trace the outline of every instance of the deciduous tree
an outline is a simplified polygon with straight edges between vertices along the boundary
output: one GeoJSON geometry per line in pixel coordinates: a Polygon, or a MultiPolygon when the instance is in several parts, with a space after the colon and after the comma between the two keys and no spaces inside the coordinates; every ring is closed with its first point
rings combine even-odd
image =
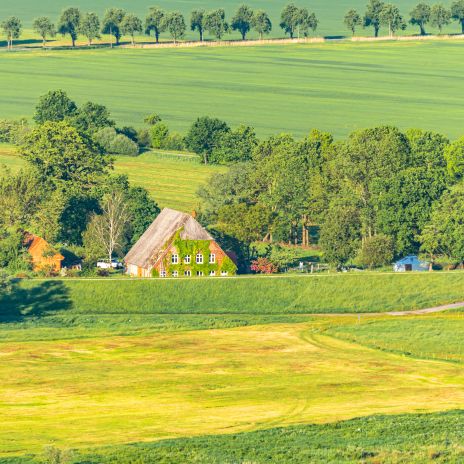
{"type": "Polygon", "coordinates": [[[410,16],[411,17],[410,22],[411,24],[419,26],[421,35],[426,35],[426,31],[425,26],[429,23],[431,14],[431,8],[428,4],[420,3],[411,11],[410,16]]]}
{"type": "Polygon", "coordinates": [[[68,8],[63,11],[58,22],[58,32],[63,35],[70,35],[72,42],[72,47],[75,47],[75,43],[78,37],[78,34],[81,17],[81,11],[77,8],[68,8]]]}
{"type": "Polygon", "coordinates": [[[225,34],[229,32],[230,27],[225,18],[225,9],[218,9],[207,13],[205,19],[205,29],[218,40],[222,39],[225,34]]]}
{"type": "Polygon", "coordinates": [[[135,35],[138,33],[142,33],[143,31],[142,21],[134,14],[127,14],[124,18],[121,23],[121,30],[123,34],[130,35],[131,39],[132,45],[135,45],[135,35]]]}
{"type": "Polygon", "coordinates": [[[457,0],[452,3],[451,8],[451,13],[452,17],[455,21],[459,22],[461,26],[461,31],[463,35],[464,33],[464,0],[457,0]]]}
{"type": "Polygon", "coordinates": [[[61,121],[68,117],[74,116],[77,110],[76,104],[68,96],[63,90],[53,90],[55,91],[50,91],[46,94],[40,97],[33,119],[38,124],[42,124],[48,121],[61,121]]]}
{"type": "Polygon", "coordinates": [[[370,0],[365,13],[364,20],[364,27],[374,27],[374,33],[375,37],[378,37],[381,24],[381,14],[384,7],[385,3],[380,0],[370,0]]]}
{"type": "Polygon", "coordinates": [[[172,12],[165,16],[164,21],[165,28],[168,30],[175,43],[177,43],[177,40],[182,38],[185,36],[186,26],[185,20],[183,15],[179,12],[172,12]]]}
{"type": "Polygon", "coordinates": [[[103,18],[102,25],[102,33],[110,35],[114,37],[117,45],[118,45],[122,36],[121,24],[126,14],[125,10],[118,8],[111,8],[106,10],[103,18]]]}
{"type": "Polygon", "coordinates": [[[260,40],[262,40],[264,35],[268,35],[272,29],[272,23],[270,19],[268,14],[263,10],[258,10],[254,13],[251,24],[254,30],[259,33],[260,40]]]}
{"type": "Polygon", "coordinates": [[[34,20],[33,24],[33,28],[36,33],[39,34],[42,39],[44,48],[46,46],[47,38],[56,36],[56,30],[54,25],[51,20],[47,17],[39,17],[34,20]]]}
{"type": "Polygon", "coordinates": [[[20,19],[16,17],[11,17],[1,22],[1,27],[3,31],[7,38],[8,47],[9,51],[12,48],[14,40],[19,38],[21,34],[22,30],[22,25],[20,19]]]}
{"type": "Polygon", "coordinates": [[[250,31],[252,23],[254,12],[249,6],[245,5],[241,5],[238,9],[231,21],[231,28],[235,31],[239,31],[242,37],[242,41],[246,39],[246,34],[250,31]]]}
{"type": "Polygon", "coordinates": [[[192,32],[193,31],[198,31],[200,37],[200,41],[203,42],[204,37],[205,23],[205,10],[201,9],[197,10],[193,10],[191,14],[191,21],[190,23],[192,32]]]}
{"type": "Polygon", "coordinates": [[[444,26],[448,25],[451,21],[451,12],[445,7],[441,4],[437,4],[432,6],[430,19],[431,25],[438,28],[440,35],[444,26]]]}
{"type": "Polygon", "coordinates": [[[147,35],[151,35],[153,33],[155,37],[156,43],[159,43],[159,38],[161,33],[165,31],[165,24],[164,20],[165,14],[164,10],[157,7],[152,7],[154,8],[150,8],[149,12],[145,20],[145,31],[147,35]]]}
{"type": "Polygon", "coordinates": [[[289,34],[290,38],[293,38],[296,30],[301,20],[300,15],[300,10],[293,3],[286,5],[281,14],[281,19],[280,26],[286,34],[289,34]]]}
{"type": "Polygon", "coordinates": [[[99,30],[100,32],[100,22],[98,16],[94,13],[85,13],[81,18],[79,25],[79,32],[87,38],[89,47],[91,45],[93,40],[100,37],[99,30]]]}
{"type": "Polygon", "coordinates": [[[344,23],[347,28],[351,31],[353,36],[355,35],[356,29],[357,26],[361,26],[363,24],[362,19],[360,15],[356,10],[352,9],[346,13],[346,14],[344,18],[344,23]]]}
{"type": "Polygon", "coordinates": [[[383,8],[380,15],[380,20],[381,24],[387,26],[389,31],[389,35],[392,36],[394,35],[396,31],[406,29],[406,24],[399,10],[395,5],[391,4],[386,4],[383,8]]]}

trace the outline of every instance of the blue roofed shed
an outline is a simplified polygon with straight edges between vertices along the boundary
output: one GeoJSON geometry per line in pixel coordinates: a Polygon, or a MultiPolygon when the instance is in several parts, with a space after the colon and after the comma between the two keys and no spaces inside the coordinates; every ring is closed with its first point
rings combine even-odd
{"type": "Polygon", "coordinates": [[[403,258],[394,263],[394,270],[395,272],[428,271],[429,269],[429,263],[425,261],[421,261],[417,256],[411,255],[403,258]]]}

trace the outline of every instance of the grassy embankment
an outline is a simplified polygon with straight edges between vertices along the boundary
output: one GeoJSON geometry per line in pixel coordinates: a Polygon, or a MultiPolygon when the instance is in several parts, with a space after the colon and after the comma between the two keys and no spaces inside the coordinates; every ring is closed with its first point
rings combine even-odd
{"type": "MultiPolygon", "coordinates": [[[[223,172],[225,168],[214,166],[206,166],[199,163],[197,157],[193,155],[162,152],[149,152],[136,157],[126,157],[122,156],[116,157],[115,172],[127,174],[133,185],[145,187],[161,207],[170,207],[184,211],[190,212],[197,207],[198,201],[195,193],[201,185],[205,183],[210,176],[218,172],[223,172]]],[[[15,147],[0,143],[0,175],[2,171],[2,165],[6,166],[14,172],[24,165],[24,161],[17,155],[15,147]]]]}
{"type": "Polygon", "coordinates": [[[253,125],[261,137],[286,131],[301,137],[314,127],[333,132],[337,137],[344,136],[354,129],[381,124],[392,124],[404,128],[412,126],[440,131],[453,138],[461,136],[464,110],[461,82],[464,66],[461,57],[462,44],[458,42],[430,41],[432,42],[334,44],[229,48],[145,50],[92,50],[3,53],[0,83],[1,117],[12,118],[22,116],[30,117],[39,96],[54,88],[62,88],[80,103],[90,100],[107,105],[119,124],[140,126],[144,117],[154,111],[158,112],[173,130],[184,132],[198,116],[209,115],[224,119],[234,126],[243,123],[253,125]],[[441,116],[447,111],[446,120],[441,116]]]}

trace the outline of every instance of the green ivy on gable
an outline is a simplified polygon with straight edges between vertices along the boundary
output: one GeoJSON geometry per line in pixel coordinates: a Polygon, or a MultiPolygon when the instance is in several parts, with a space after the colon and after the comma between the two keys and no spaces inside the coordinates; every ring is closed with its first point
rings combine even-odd
{"type": "Polygon", "coordinates": [[[237,268],[233,261],[226,255],[223,259],[221,265],[216,261],[216,263],[209,263],[210,247],[210,240],[185,240],[180,238],[181,228],[175,235],[172,244],[176,249],[179,256],[179,264],[172,264],[172,255],[168,254],[164,257],[163,262],[164,267],[167,271],[169,277],[177,270],[179,277],[183,277],[185,272],[190,270],[192,278],[196,276],[198,272],[202,272],[204,276],[208,276],[212,270],[218,275],[222,272],[226,272],[230,275],[236,275],[237,268]],[[203,264],[196,263],[196,254],[203,254],[203,264]],[[191,258],[190,264],[185,264],[184,259],[189,254],[191,258]]]}

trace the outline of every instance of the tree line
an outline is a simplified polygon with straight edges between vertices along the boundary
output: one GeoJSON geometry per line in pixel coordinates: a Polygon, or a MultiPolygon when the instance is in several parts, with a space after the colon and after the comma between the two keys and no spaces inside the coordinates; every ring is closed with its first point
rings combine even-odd
{"type": "MultiPolygon", "coordinates": [[[[225,10],[221,8],[209,11],[202,9],[197,9],[191,12],[189,26],[182,12],[176,11],[167,11],[158,7],[151,7],[143,22],[137,15],[120,8],[111,8],[106,11],[101,21],[95,12],[83,12],[77,8],[68,8],[63,10],[56,25],[49,17],[38,17],[33,22],[33,29],[41,38],[45,47],[47,40],[59,34],[70,37],[73,48],[79,36],[85,37],[90,45],[104,33],[114,38],[112,44],[118,45],[123,35],[130,36],[133,45],[137,35],[145,34],[154,37],[157,44],[162,33],[167,32],[175,43],[185,37],[188,26],[199,34],[199,40],[203,41],[206,32],[216,39],[220,40],[227,34],[233,31],[239,32],[242,40],[246,40],[247,34],[252,30],[256,31],[261,39],[272,31],[273,25],[267,12],[261,9],[255,10],[244,4],[239,7],[229,22],[226,17],[225,10]]],[[[280,26],[291,38],[302,35],[306,36],[317,29],[318,21],[314,13],[305,8],[300,8],[290,3],[282,10],[280,26]]],[[[7,39],[8,48],[12,47],[13,41],[20,38],[22,31],[22,24],[20,19],[13,16],[2,22],[1,27],[7,39]]]]}
{"type": "MultiPolygon", "coordinates": [[[[346,14],[344,18],[344,25],[355,35],[357,27],[372,27],[374,30],[374,36],[378,37],[381,27],[388,27],[389,35],[392,36],[399,30],[405,30],[407,26],[407,22],[396,5],[384,2],[380,0],[370,0],[363,16],[356,9],[350,9],[346,14]]],[[[449,9],[442,4],[429,5],[423,2],[417,4],[409,14],[409,23],[419,27],[420,35],[426,35],[426,28],[429,24],[433,27],[437,28],[441,34],[444,27],[450,24],[452,20],[460,24],[462,33],[464,34],[464,0],[454,0],[449,9]]]]}
{"type": "Polygon", "coordinates": [[[227,173],[215,175],[198,193],[202,201],[201,220],[220,236],[232,238],[241,246],[241,255],[249,258],[252,253],[251,245],[256,241],[320,246],[324,253],[324,260],[337,268],[353,263],[365,267],[375,267],[391,263],[394,258],[411,254],[426,253],[433,262],[439,255],[456,264],[464,262],[464,137],[452,142],[444,135],[431,131],[412,129],[404,132],[394,127],[382,126],[369,129],[357,130],[341,141],[335,141],[330,133],[313,130],[300,141],[286,133],[255,142],[248,161],[234,163],[227,173]]]}

